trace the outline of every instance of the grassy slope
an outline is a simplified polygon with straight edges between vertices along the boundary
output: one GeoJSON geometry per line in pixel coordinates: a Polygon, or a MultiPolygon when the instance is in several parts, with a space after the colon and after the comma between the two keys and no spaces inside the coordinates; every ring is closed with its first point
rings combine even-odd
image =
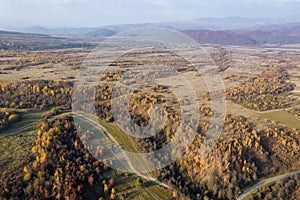
{"type": "Polygon", "coordinates": [[[33,143],[35,139],[35,131],[27,131],[29,132],[24,132],[19,134],[0,138],[0,174],[2,174],[8,169],[18,165],[25,160],[28,160],[31,153],[31,149],[33,145],[33,143]]]}
{"type": "Polygon", "coordinates": [[[114,124],[112,123],[108,123],[103,120],[99,120],[99,123],[113,136],[124,149],[124,150],[133,152],[137,153],[139,152],[135,147],[134,142],[133,142],[131,137],[127,134],[122,131],[124,130],[122,130],[114,124]]]}
{"type": "Polygon", "coordinates": [[[262,115],[270,119],[285,125],[291,128],[295,128],[300,130],[300,119],[295,116],[291,114],[286,112],[286,111],[281,110],[279,111],[275,111],[266,113],[262,113],[262,115]]]}
{"type": "MultiPolygon", "coordinates": [[[[126,191],[127,194],[129,194],[130,199],[159,199],[164,200],[171,199],[171,196],[170,192],[158,185],[150,183],[151,182],[146,182],[144,188],[146,189],[140,188],[136,188],[134,187],[135,181],[138,176],[130,174],[129,177],[133,177],[127,180],[117,188],[120,191],[126,191]],[[148,193],[152,193],[152,195],[150,194],[148,193]]],[[[134,145],[134,143],[129,135],[125,133],[118,127],[116,125],[112,123],[108,123],[102,120],[98,121],[118,142],[125,150],[138,153],[139,152],[134,145]]],[[[117,182],[121,182],[120,177],[119,177],[115,175],[116,177],[117,182]]]]}
{"type": "MultiPolygon", "coordinates": [[[[20,116],[21,120],[11,125],[7,128],[1,131],[0,130],[0,134],[8,134],[18,130],[27,125],[34,122],[38,123],[38,122],[42,117],[42,115],[47,111],[36,111],[32,110],[20,109],[21,110],[16,110],[16,113],[20,116]]],[[[32,129],[33,131],[33,128],[32,129]]]]}
{"type": "Polygon", "coordinates": [[[2,174],[8,169],[18,165],[25,160],[29,158],[35,137],[35,129],[38,122],[46,111],[36,111],[24,109],[20,109],[15,111],[21,116],[21,121],[15,123],[0,132],[0,174],[2,174]]]}

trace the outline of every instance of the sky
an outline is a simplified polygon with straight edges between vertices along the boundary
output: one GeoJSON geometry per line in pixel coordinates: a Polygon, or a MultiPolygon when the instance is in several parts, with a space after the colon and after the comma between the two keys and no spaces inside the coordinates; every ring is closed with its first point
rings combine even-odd
{"type": "Polygon", "coordinates": [[[153,22],[168,22],[195,19],[209,17],[229,17],[233,16],[253,18],[296,18],[299,22],[300,16],[300,0],[0,0],[0,27],[14,27],[41,26],[53,28],[56,27],[91,27],[114,24],[140,23],[153,22]]]}

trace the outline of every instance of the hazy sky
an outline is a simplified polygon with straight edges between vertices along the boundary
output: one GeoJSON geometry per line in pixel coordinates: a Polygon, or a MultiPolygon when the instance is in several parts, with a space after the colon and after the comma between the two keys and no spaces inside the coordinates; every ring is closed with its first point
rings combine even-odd
{"type": "Polygon", "coordinates": [[[221,17],[236,16],[256,18],[300,18],[300,0],[179,0],[88,0],[0,0],[0,26],[26,26],[37,25],[51,27],[74,26],[96,26],[112,24],[129,23],[158,22],[167,22],[181,20],[195,19],[205,17],[221,17]]]}

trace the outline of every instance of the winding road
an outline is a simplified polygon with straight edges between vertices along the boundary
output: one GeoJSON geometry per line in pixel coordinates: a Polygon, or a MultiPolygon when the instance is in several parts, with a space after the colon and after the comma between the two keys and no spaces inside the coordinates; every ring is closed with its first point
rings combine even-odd
{"type": "Polygon", "coordinates": [[[300,174],[300,170],[298,171],[287,173],[280,175],[267,179],[264,180],[249,188],[241,195],[237,198],[237,200],[241,200],[248,196],[249,195],[253,192],[261,187],[262,187],[269,183],[285,178],[287,178],[287,177],[295,175],[300,174]]]}
{"type": "Polygon", "coordinates": [[[18,134],[27,130],[30,129],[36,125],[37,125],[37,122],[34,122],[30,123],[19,128],[12,131],[0,134],[0,138],[1,138],[14,135],[18,134]]]}

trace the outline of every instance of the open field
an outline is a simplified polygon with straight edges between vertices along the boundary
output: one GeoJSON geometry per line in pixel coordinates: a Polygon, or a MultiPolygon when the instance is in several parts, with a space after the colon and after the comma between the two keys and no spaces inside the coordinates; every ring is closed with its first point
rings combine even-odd
{"type": "Polygon", "coordinates": [[[264,113],[261,114],[264,116],[281,124],[283,124],[289,127],[298,129],[299,131],[300,127],[300,119],[291,114],[286,112],[287,111],[279,110],[281,111],[276,111],[264,113]]]}

